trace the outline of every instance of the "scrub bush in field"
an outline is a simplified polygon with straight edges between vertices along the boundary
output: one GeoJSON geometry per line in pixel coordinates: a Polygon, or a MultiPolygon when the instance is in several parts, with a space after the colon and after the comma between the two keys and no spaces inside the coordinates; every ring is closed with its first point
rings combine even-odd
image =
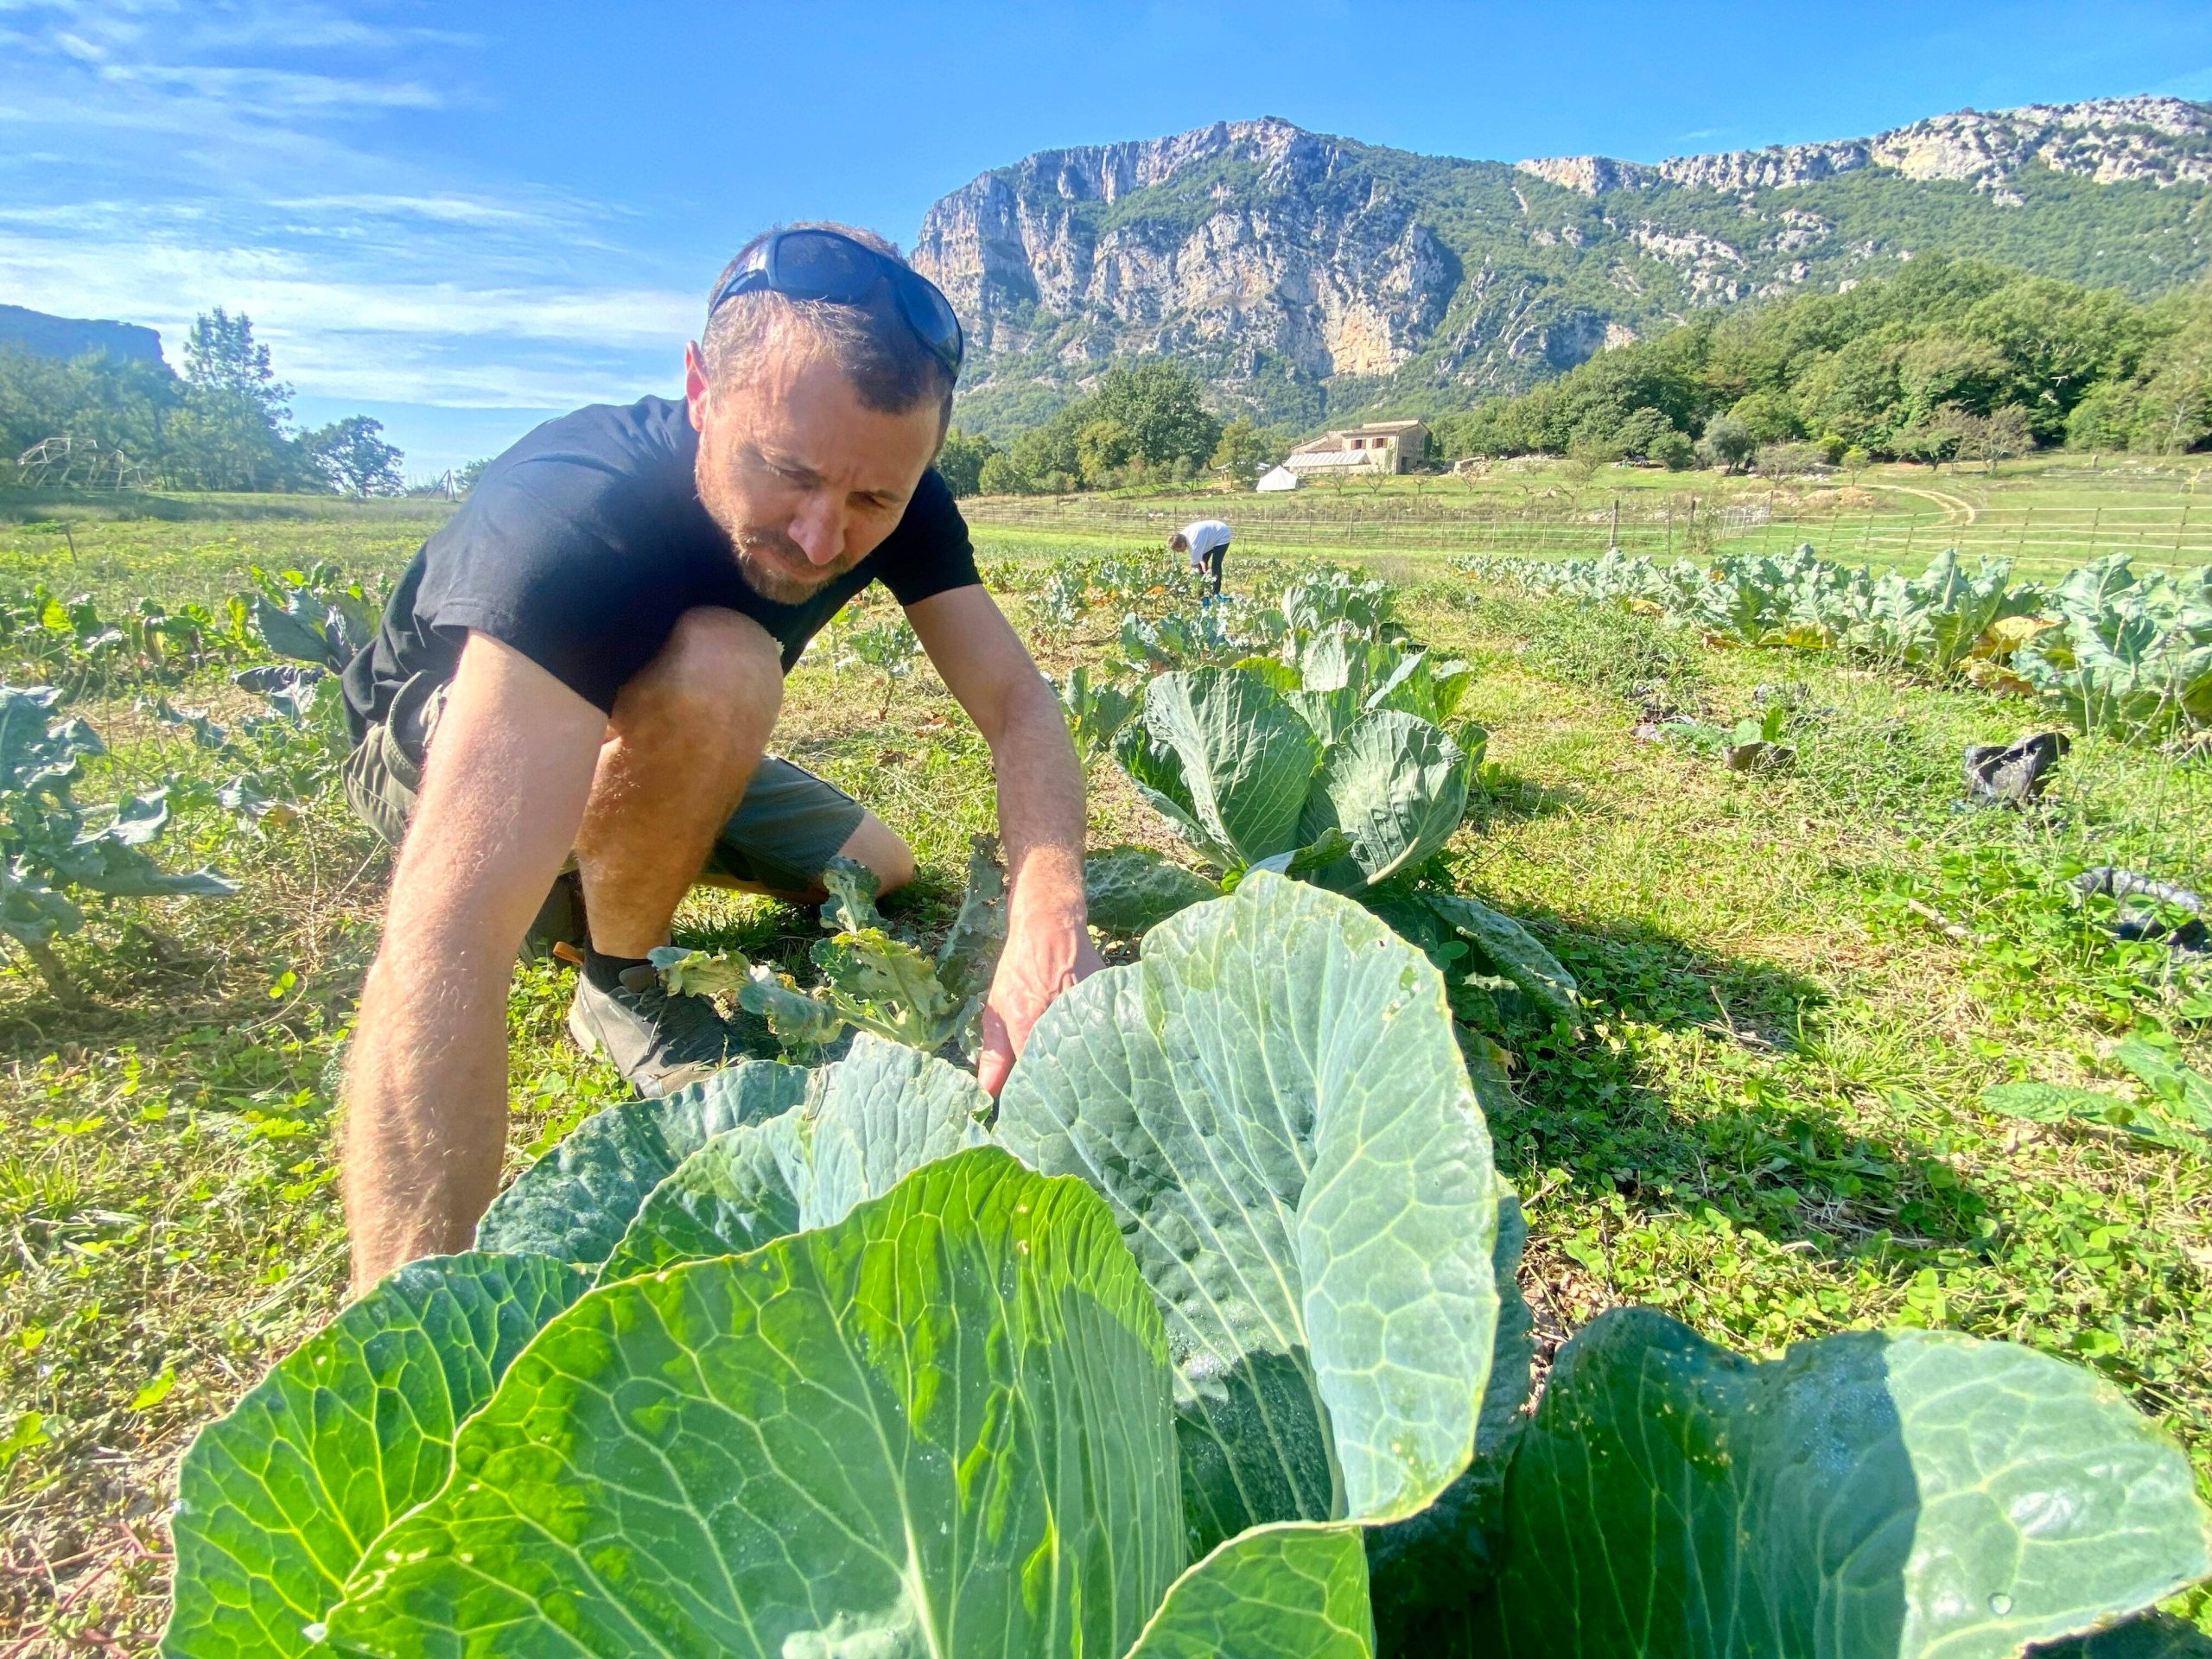
{"type": "Polygon", "coordinates": [[[162,869],[145,849],[162,836],[170,817],[166,787],[129,798],[109,807],[86,807],[73,799],[84,759],[105,753],[98,734],[81,719],[54,720],[56,690],[0,686],[0,929],[32,959],[56,996],[73,1000],[76,990],[51,947],[54,938],[78,931],[86,918],[71,892],[122,897],[226,894],[232,884],[208,870],[178,874],[162,869]]]}
{"type": "Polygon", "coordinates": [[[1141,962],[1095,974],[1047,1011],[994,1107],[964,1071],[866,1036],[833,1066],[742,1063],[666,1098],[620,1103],[590,1119],[499,1196],[468,1253],[410,1263],[282,1363],[187,1455],[180,1478],[170,1657],[558,1654],[1286,1656],[1811,1656],[1891,1659],[2186,1651],[2145,1609],[2212,1570],[2184,1456],[2092,1373],[2021,1348],[1934,1332],[1848,1332],[1754,1363],[1643,1309],[1608,1313],[1564,1346],[1531,1413],[1531,1321],[1514,1281],[1524,1226],[1492,1166],[1484,1086],[1464,1069],[1439,974],[1371,915],[1325,890],[1255,872],[1230,898],[1188,909],[1150,934],[1141,962]]]}

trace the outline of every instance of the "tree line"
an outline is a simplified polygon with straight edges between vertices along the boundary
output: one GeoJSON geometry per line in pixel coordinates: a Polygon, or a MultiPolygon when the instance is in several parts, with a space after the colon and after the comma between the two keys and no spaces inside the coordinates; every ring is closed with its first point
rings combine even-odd
{"type": "Polygon", "coordinates": [[[1147,484],[1187,484],[1211,474],[1246,484],[1265,466],[1289,451],[1292,435],[1241,417],[1224,422],[1205,408],[1199,385],[1185,369],[1165,359],[1109,367],[1094,391],[1069,403],[1043,425],[1021,433],[1003,448],[988,436],[953,429],[937,464],[957,494],[1049,494],[1147,484]]]}
{"type": "Polygon", "coordinates": [[[0,350],[0,481],[240,492],[296,491],[375,495],[401,493],[403,452],[384,441],[381,423],[360,415],[306,431],[295,429],[289,409],[292,389],[276,378],[269,346],[255,338],[250,316],[218,308],[197,317],[184,342],[181,376],[163,362],[93,353],[63,361],[11,347],[0,350]]]}
{"type": "Polygon", "coordinates": [[[1444,457],[1548,454],[1687,467],[1700,461],[1727,469],[1815,459],[1854,466],[1873,458],[1927,462],[2001,459],[2042,445],[2171,455],[2212,440],[2212,283],[2140,304],[2112,289],[2092,289],[1972,260],[1923,255],[1889,277],[1695,321],[1604,353],[1525,393],[1433,419],[1431,430],[1444,457]]]}

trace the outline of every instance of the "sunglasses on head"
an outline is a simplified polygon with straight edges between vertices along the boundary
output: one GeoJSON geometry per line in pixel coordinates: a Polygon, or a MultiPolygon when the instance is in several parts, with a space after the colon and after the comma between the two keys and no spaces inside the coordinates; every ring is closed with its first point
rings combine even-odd
{"type": "Polygon", "coordinates": [[[718,289],[709,304],[709,318],[734,296],[766,290],[791,299],[857,305],[869,299],[881,285],[888,283],[902,317],[914,335],[957,381],[963,357],[964,341],[959,321],[940,289],[909,267],[836,232],[817,229],[795,229],[772,233],[718,289]]]}

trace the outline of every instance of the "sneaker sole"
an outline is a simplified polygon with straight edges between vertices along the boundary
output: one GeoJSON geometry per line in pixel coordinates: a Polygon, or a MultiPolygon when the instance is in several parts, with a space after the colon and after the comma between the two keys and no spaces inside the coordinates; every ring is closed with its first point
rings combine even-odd
{"type": "Polygon", "coordinates": [[[586,1056],[595,1057],[604,1052],[604,1044],[583,1019],[582,1007],[578,1001],[573,1001],[567,1017],[567,1027],[572,1039],[586,1056]]]}

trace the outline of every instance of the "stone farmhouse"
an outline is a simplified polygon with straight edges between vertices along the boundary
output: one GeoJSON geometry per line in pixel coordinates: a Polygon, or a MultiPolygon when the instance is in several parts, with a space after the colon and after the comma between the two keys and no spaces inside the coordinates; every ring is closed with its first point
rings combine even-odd
{"type": "Polygon", "coordinates": [[[1415,419],[1370,423],[1352,428],[1331,431],[1300,447],[1284,460],[1283,466],[1301,475],[1350,472],[1400,474],[1425,459],[1427,434],[1426,424],[1415,419]]]}

